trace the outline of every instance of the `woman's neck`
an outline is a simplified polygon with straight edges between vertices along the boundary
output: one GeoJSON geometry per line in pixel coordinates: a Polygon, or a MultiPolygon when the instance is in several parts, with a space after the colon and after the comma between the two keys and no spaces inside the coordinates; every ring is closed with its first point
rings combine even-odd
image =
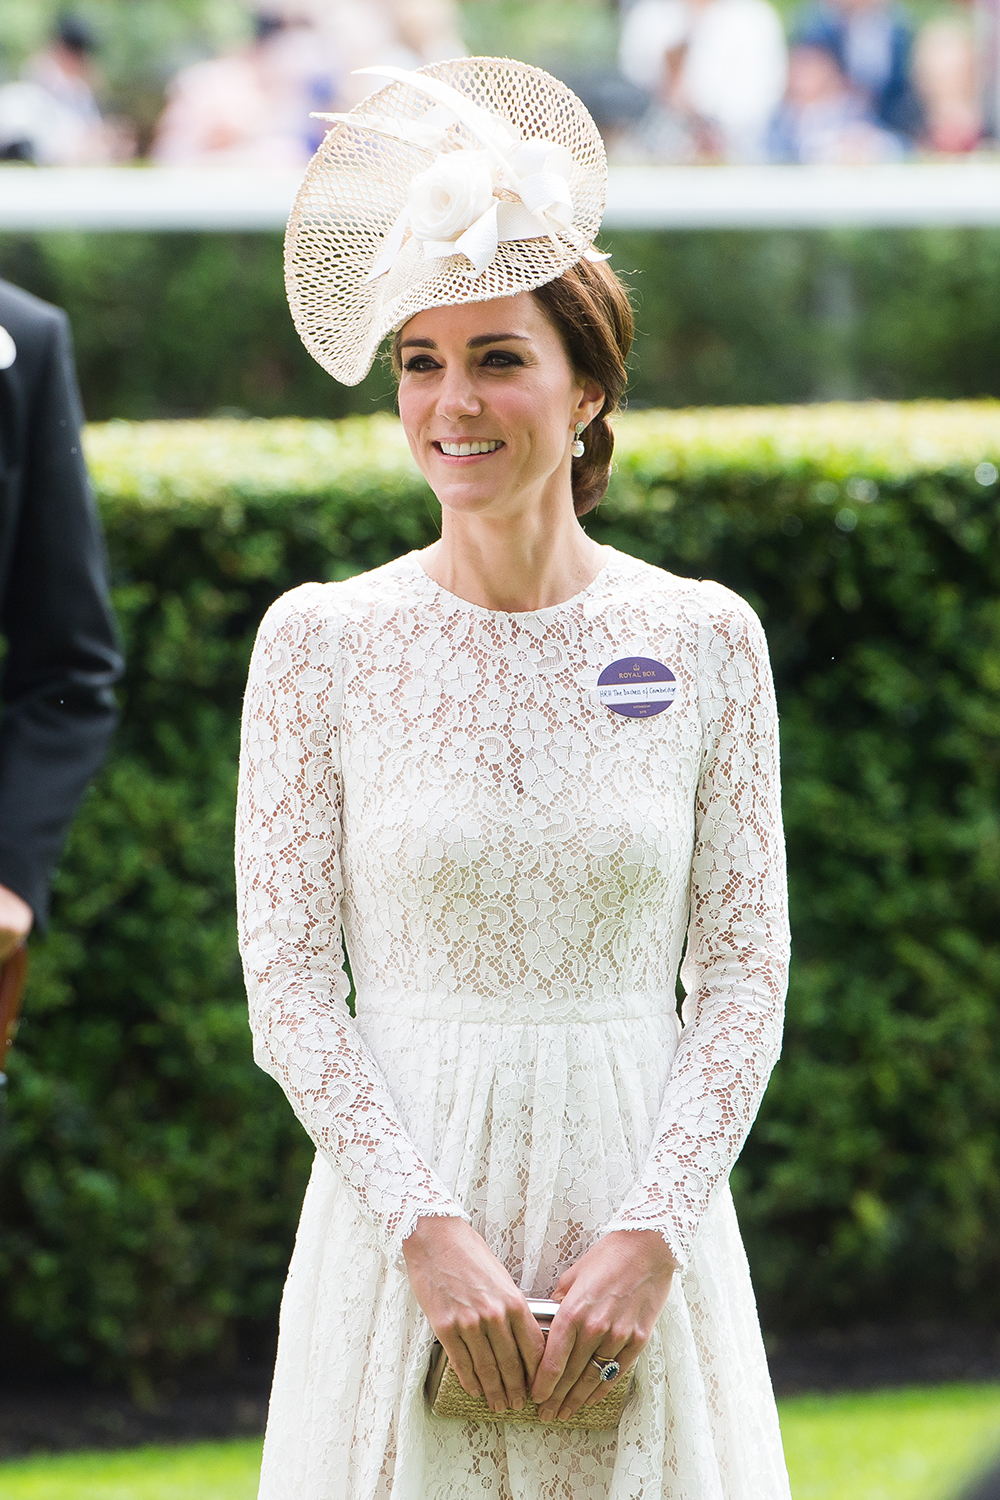
{"type": "Polygon", "coordinates": [[[493,518],[444,512],[441,539],[420,553],[423,570],[440,586],[465,601],[488,609],[512,613],[534,611],[563,603],[589,586],[604,567],[605,550],[587,536],[572,511],[552,517],[493,518]]]}

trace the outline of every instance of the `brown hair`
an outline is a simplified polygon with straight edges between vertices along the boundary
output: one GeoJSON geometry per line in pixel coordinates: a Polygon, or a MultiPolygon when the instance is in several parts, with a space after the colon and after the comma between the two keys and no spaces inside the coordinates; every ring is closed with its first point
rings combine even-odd
{"type": "Polygon", "coordinates": [[[583,456],[572,460],[572,489],[575,514],[582,515],[597,506],[607,490],[615,438],[608,418],[618,410],[627,385],[627,361],[634,335],[634,316],[626,288],[606,263],[581,260],[555,280],[532,291],[560,335],[576,376],[595,382],[604,391],[604,402],[599,412],[581,435],[585,449],[583,456]]]}
{"type": "MultiPolygon", "coordinates": [[[[595,383],[605,392],[602,408],[581,435],[585,448],[583,456],[572,460],[572,490],[575,514],[582,515],[597,506],[607,490],[615,438],[608,418],[618,410],[627,385],[627,361],[634,334],[634,317],[627,290],[606,263],[581,260],[556,279],[532,291],[559,335],[576,376],[595,383]]],[[[398,379],[401,369],[400,333],[395,334],[391,350],[392,367],[398,379]]]]}

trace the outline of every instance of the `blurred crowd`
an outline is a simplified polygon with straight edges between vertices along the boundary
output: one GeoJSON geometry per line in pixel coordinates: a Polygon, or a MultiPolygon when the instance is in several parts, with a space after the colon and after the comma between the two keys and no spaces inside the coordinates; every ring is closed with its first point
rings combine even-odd
{"type": "MultiPolygon", "coordinates": [[[[618,56],[563,71],[598,118],[613,160],[629,163],[674,162],[872,163],[925,154],[960,155],[991,146],[984,104],[983,49],[970,7],[958,0],[943,14],[918,26],[894,0],[809,0],[786,24],[771,0],[619,0],[618,56]]],[[[133,124],[101,109],[99,40],[83,19],[70,13],[59,18],[47,46],[30,59],[19,77],[0,84],[0,158],[40,164],[84,165],[126,161],[141,153],[160,165],[302,165],[316,148],[324,127],[311,113],[351,108],[380,81],[355,75],[355,69],[386,61],[408,68],[463,54],[462,17],[455,0],[273,0],[250,13],[251,34],[245,44],[181,67],[167,84],[163,109],[150,140],[142,143],[133,124]]],[[[517,56],[517,37],[511,36],[508,51],[517,56]]]]}
{"type": "Polygon", "coordinates": [[[917,152],[953,154],[972,152],[984,141],[985,125],[974,27],[961,13],[925,23],[918,31],[902,8],[885,0],[832,0],[806,5],[795,17],[788,34],[770,0],[635,0],[623,16],[619,60],[621,75],[636,91],[634,118],[611,127],[618,158],[683,162],[861,163],[894,161],[917,152]]]}
{"type": "MultiPolygon", "coordinates": [[[[466,53],[453,0],[274,0],[250,11],[250,37],[245,43],[218,56],[200,59],[182,67],[167,83],[163,110],[146,153],[155,163],[215,165],[302,165],[316,148],[324,127],[312,112],[349,109],[379,84],[377,80],[353,76],[354,70],[377,62],[412,68],[466,53]]],[[[61,165],[108,164],[135,156],[139,144],[127,121],[103,115],[100,106],[100,50],[98,37],[82,18],[67,14],[58,20],[49,44],[28,62],[20,79],[0,85],[0,158],[61,165]]]]}

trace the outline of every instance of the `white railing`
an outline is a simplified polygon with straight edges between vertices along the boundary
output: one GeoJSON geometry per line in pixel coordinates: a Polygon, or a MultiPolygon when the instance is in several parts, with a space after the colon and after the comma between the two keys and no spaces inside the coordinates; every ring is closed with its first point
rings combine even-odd
{"type": "Polygon", "coordinates": [[[888,227],[936,225],[1000,225],[1000,163],[961,162],[957,164],[915,163],[874,166],[772,166],[617,168],[610,175],[606,224],[608,228],[813,228],[847,226],[888,227]]]}
{"type": "MultiPolygon", "coordinates": [[[[808,228],[847,226],[1000,225],[1000,161],[973,161],[957,163],[915,163],[860,167],[735,166],[731,167],[612,167],[605,224],[608,229],[808,228]]],[[[55,230],[273,230],[284,226],[301,172],[279,169],[87,168],[83,169],[4,167],[0,169],[0,232],[55,230]]]]}

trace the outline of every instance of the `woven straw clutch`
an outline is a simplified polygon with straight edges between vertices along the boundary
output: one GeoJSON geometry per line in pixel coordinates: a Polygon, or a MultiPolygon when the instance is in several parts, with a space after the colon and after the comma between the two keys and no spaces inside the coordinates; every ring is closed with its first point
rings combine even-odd
{"type": "MultiPolygon", "coordinates": [[[[435,1340],[425,1387],[425,1393],[432,1412],[439,1417],[506,1423],[541,1423],[537,1406],[529,1397],[520,1411],[512,1408],[493,1413],[484,1397],[470,1395],[463,1389],[442,1345],[435,1340]]],[[[632,1371],[628,1371],[609,1384],[606,1395],[595,1405],[583,1407],[567,1421],[556,1420],[546,1425],[557,1427],[592,1430],[615,1429],[619,1424],[623,1408],[630,1391],[632,1371]]],[[[540,1299],[528,1299],[528,1306],[545,1335],[560,1305],[556,1302],[540,1299]]]]}

